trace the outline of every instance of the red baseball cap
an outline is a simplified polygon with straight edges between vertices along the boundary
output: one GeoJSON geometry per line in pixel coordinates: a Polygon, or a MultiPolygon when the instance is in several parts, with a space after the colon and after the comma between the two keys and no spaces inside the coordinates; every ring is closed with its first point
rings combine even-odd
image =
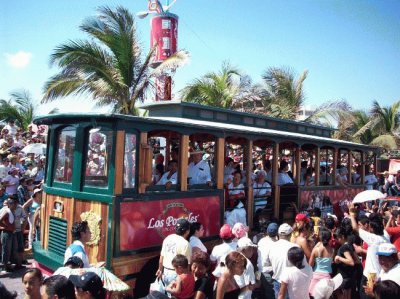
{"type": "Polygon", "coordinates": [[[309,222],[309,218],[304,214],[300,213],[296,215],[295,220],[297,222],[303,221],[305,222],[309,222]]]}
{"type": "Polygon", "coordinates": [[[225,224],[221,227],[219,235],[221,239],[229,239],[233,237],[232,230],[230,226],[231,225],[225,224]]]}

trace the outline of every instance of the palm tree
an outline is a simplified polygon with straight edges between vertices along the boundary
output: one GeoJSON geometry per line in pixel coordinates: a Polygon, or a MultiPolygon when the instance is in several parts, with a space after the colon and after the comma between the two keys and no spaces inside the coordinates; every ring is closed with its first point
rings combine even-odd
{"type": "Polygon", "coordinates": [[[308,74],[307,70],[302,73],[296,80],[295,73],[291,68],[281,68],[271,67],[265,71],[262,77],[265,83],[264,98],[263,100],[265,109],[269,113],[266,113],[270,116],[278,117],[286,119],[296,119],[300,108],[304,103],[305,98],[303,88],[303,84],[308,74]]]}
{"type": "Polygon", "coordinates": [[[152,48],[143,60],[141,53],[141,49],[136,32],[136,27],[133,16],[126,8],[118,7],[114,10],[107,7],[98,8],[99,16],[87,19],[79,28],[90,36],[90,40],[82,40],[70,41],[57,47],[51,56],[51,63],[60,67],[61,71],[46,82],[44,89],[44,96],[42,102],[50,101],[63,96],[83,94],[90,95],[99,106],[112,104],[114,112],[137,115],[135,104],[137,100],[143,101],[152,85],[151,79],[159,74],[165,69],[175,68],[185,62],[188,56],[186,52],[182,51],[178,52],[153,70],[150,70],[151,59],[156,49],[152,48]]]}
{"type": "Polygon", "coordinates": [[[224,62],[220,71],[218,72],[209,72],[199,79],[196,79],[181,91],[183,101],[198,103],[211,106],[231,109],[235,108],[239,109],[241,100],[245,97],[251,85],[250,77],[242,75],[240,71],[236,68],[231,66],[228,62],[224,62]]]}
{"type": "Polygon", "coordinates": [[[11,98],[8,101],[0,98],[0,121],[6,121],[10,119],[15,120],[16,125],[22,129],[27,131],[28,125],[32,122],[34,115],[34,111],[35,111],[31,96],[30,96],[29,92],[25,90],[10,93],[11,98]]]}
{"type": "Polygon", "coordinates": [[[400,133],[399,135],[400,121],[399,115],[400,111],[400,100],[387,107],[381,107],[377,101],[374,101],[371,109],[370,114],[369,120],[361,129],[356,132],[354,136],[358,137],[363,134],[369,130],[373,132],[374,137],[370,144],[380,146],[388,150],[396,149],[400,142],[400,133]]]}

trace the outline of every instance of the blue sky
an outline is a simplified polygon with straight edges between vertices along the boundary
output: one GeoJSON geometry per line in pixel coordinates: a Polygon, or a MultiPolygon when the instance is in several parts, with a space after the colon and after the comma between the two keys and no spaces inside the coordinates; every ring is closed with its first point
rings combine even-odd
{"type": "MultiPolygon", "coordinates": [[[[261,82],[261,75],[269,67],[290,67],[298,73],[308,70],[309,74],[305,82],[306,105],[316,106],[330,100],[345,99],[356,109],[368,109],[375,99],[384,107],[400,99],[400,0],[369,1],[353,0],[330,1],[326,0],[247,1],[229,0],[178,0],[171,11],[179,15],[179,48],[188,50],[191,54],[191,62],[177,71],[175,78],[174,95],[186,84],[210,71],[219,71],[223,61],[228,61],[252,77],[254,82],[261,82]]],[[[92,0],[0,0],[0,98],[8,99],[10,92],[23,88],[28,89],[36,100],[41,99],[44,82],[58,70],[49,66],[49,57],[55,47],[69,40],[86,38],[77,28],[85,18],[96,14],[96,6],[107,5],[113,7],[121,4],[134,13],[147,9],[147,0],[114,1],[92,0]]],[[[91,101],[68,99],[40,106],[40,112],[45,113],[55,106],[64,111],[87,111],[91,109],[91,101]]],[[[137,19],[139,37],[147,52],[149,45],[149,18],[143,20],[137,19]]]]}

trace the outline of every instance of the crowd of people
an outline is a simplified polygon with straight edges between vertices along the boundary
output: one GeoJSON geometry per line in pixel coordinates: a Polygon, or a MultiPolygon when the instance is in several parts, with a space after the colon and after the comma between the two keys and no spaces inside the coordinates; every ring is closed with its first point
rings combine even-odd
{"type": "Polygon", "coordinates": [[[31,250],[33,240],[39,240],[40,236],[40,214],[41,196],[42,192],[41,187],[44,178],[46,159],[44,152],[29,152],[27,146],[35,144],[41,144],[38,148],[44,148],[43,144],[45,141],[46,131],[46,127],[40,126],[30,125],[25,133],[16,125],[14,120],[9,120],[7,124],[1,129],[0,136],[0,220],[1,240],[0,253],[1,251],[0,270],[2,273],[11,271],[22,268],[27,263],[24,252],[31,250]]]}
{"type": "Polygon", "coordinates": [[[155,281],[147,298],[167,298],[171,296],[178,298],[288,298],[293,299],[316,298],[400,298],[400,213],[396,206],[392,207],[385,204],[374,203],[369,209],[367,205],[349,205],[348,213],[341,219],[333,215],[323,218],[317,207],[311,215],[297,214],[293,226],[286,223],[279,223],[275,218],[264,220],[259,232],[249,233],[245,224],[237,223],[232,227],[225,223],[220,230],[221,242],[208,251],[202,244],[200,239],[203,235],[202,225],[198,223],[191,224],[183,218],[178,221],[175,232],[164,240],[155,281]]]}

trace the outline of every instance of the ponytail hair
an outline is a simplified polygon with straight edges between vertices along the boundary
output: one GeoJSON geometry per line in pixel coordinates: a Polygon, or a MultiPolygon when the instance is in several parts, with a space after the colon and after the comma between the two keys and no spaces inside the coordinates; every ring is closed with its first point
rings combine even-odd
{"type": "Polygon", "coordinates": [[[331,231],[323,227],[323,228],[320,229],[319,233],[319,237],[324,247],[328,245],[330,240],[331,240],[331,231]]]}

